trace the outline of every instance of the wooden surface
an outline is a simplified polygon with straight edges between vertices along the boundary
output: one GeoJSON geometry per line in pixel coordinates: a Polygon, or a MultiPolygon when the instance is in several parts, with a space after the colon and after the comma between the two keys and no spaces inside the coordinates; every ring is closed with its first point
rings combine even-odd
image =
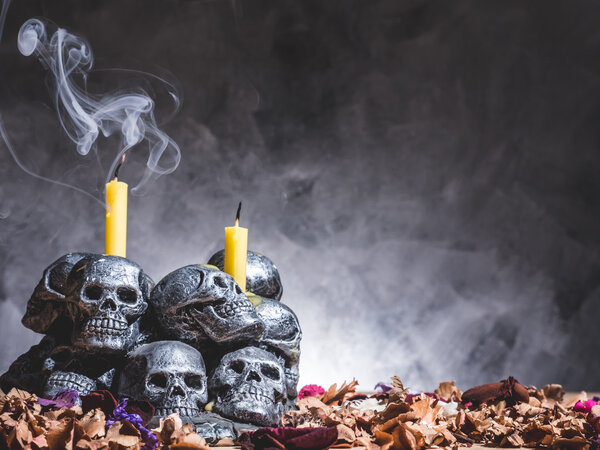
{"type": "MultiPolygon", "coordinates": [[[[468,447],[464,447],[470,450],[492,450],[496,447],[488,447],[480,445],[475,444],[468,447]]],[[[564,402],[569,402],[581,393],[577,392],[569,392],[565,394],[564,402]]],[[[221,450],[229,450],[238,449],[241,447],[237,446],[232,447],[230,446],[226,446],[224,447],[210,447],[213,448],[217,448],[221,450]]],[[[600,396],[600,393],[594,393],[586,392],[589,399],[595,396],[600,396]]],[[[352,447],[356,450],[365,450],[365,447],[352,447]]],[[[497,449],[500,450],[500,448],[497,449]]]]}

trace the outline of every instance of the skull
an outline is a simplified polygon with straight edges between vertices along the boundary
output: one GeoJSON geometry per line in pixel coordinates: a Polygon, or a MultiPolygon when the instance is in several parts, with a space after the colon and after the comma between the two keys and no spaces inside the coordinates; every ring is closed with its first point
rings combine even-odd
{"type": "Polygon", "coordinates": [[[204,360],[200,352],[188,345],[177,341],[159,341],[140,346],[129,354],[127,362],[120,375],[118,387],[119,396],[133,398],[137,400],[147,400],[155,406],[157,416],[166,416],[176,412],[183,416],[191,417],[198,416],[207,402],[207,377],[204,360]]]}
{"type": "Polygon", "coordinates": [[[276,356],[265,350],[254,347],[247,347],[242,349],[226,354],[212,374],[209,380],[209,390],[211,398],[215,399],[214,412],[232,419],[263,426],[270,426],[278,423],[283,412],[286,393],[284,370],[280,361],[276,356]]]}
{"type": "Polygon", "coordinates": [[[65,291],[67,278],[74,265],[80,260],[89,255],[84,253],[70,253],[63,256],[46,268],[41,279],[28,302],[26,313],[22,320],[23,325],[31,329],[36,332],[46,334],[56,334],[61,331],[65,332],[63,324],[56,320],[65,317],[66,309],[66,293],[65,291]],[[53,326],[56,322],[57,326],[53,326]]]}
{"type": "MultiPolygon", "coordinates": [[[[254,251],[248,250],[247,254],[246,279],[247,277],[246,287],[248,291],[260,296],[276,300],[280,300],[283,290],[278,270],[275,264],[267,257],[254,251]]],[[[217,267],[222,271],[224,267],[224,250],[220,250],[211,257],[208,263],[217,267]]]]}
{"type": "Polygon", "coordinates": [[[231,276],[214,267],[202,265],[189,265],[176,270],[163,278],[152,291],[150,302],[155,313],[159,330],[164,338],[177,340],[188,343],[196,348],[203,348],[208,344],[216,343],[222,345],[255,339],[263,332],[263,326],[254,307],[231,276]]]}
{"type": "Polygon", "coordinates": [[[93,254],[85,257],[75,264],[67,279],[67,300],[70,304],[70,311],[73,324],[71,339],[73,345],[94,351],[107,352],[123,355],[139,341],[139,323],[136,323],[148,307],[147,300],[152,284],[151,280],[138,265],[124,258],[110,255],[97,255],[93,254]]]}
{"type": "Polygon", "coordinates": [[[110,389],[114,373],[113,358],[104,358],[92,353],[90,356],[84,349],[68,346],[57,346],[44,361],[42,370],[47,376],[41,395],[49,399],[65,388],[77,391],[80,395],[86,395],[97,389],[110,389]]]}
{"type": "Polygon", "coordinates": [[[287,393],[289,398],[297,398],[298,370],[298,366],[300,354],[300,342],[302,337],[302,333],[298,319],[294,312],[290,308],[284,304],[270,299],[262,299],[262,303],[257,306],[257,313],[265,326],[265,330],[259,341],[259,346],[283,358],[285,362],[285,369],[287,393]]]}

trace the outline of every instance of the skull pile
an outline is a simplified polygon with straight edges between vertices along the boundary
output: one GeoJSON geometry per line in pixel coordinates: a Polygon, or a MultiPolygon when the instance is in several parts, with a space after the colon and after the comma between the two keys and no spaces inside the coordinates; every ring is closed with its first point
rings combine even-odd
{"type": "Polygon", "coordinates": [[[0,378],[0,387],[5,390],[15,386],[50,398],[63,389],[75,389],[82,395],[98,389],[109,389],[120,397],[149,401],[156,407],[156,419],[176,412],[189,420],[209,441],[234,436],[242,423],[263,426],[275,425],[286,410],[294,407],[297,391],[301,330],[297,317],[289,307],[281,303],[282,287],[278,270],[270,259],[253,251],[248,251],[247,271],[248,296],[223,269],[223,250],[210,257],[209,263],[184,266],[166,275],[156,286],[137,264],[122,257],[87,253],[70,253],[58,259],[47,268],[29,300],[23,322],[26,327],[45,335],[41,342],[19,357],[0,378]]]}

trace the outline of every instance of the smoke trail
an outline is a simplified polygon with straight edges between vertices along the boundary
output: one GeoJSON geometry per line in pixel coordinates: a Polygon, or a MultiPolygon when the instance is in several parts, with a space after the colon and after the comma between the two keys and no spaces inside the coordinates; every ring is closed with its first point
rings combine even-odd
{"type": "MultiPolygon", "coordinates": [[[[18,34],[18,49],[25,57],[35,54],[53,77],[55,95],[54,100],[61,125],[68,136],[75,144],[79,154],[86,155],[97,148],[97,140],[100,133],[105,137],[120,132],[121,144],[107,175],[107,182],[111,179],[121,157],[132,148],[145,143],[148,150],[145,173],[133,188],[134,192],[140,189],[153,177],[171,173],[177,168],[181,157],[180,149],[172,139],[158,128],[154,113],[155,102],[144,90],[138,89],[134,92],[122,93],[118,92],[96,95],[87,92],[86,84],[88,76],[93,66],[93,55],[90,47],[84,39],[59,28],[50,37],[47,32],[46,25],[39,19],[30,19],[23,24],[18,34]],[[80,79],[81,86],[74,81],[80,79]]],[[[179,95],[171,84],[166,84],[177,111],[180,105],[179,95]]]]}
{"type": "Polygon", "coordinates": [[[0,13],[0,42],[3,34],[3,30],[6,19],[6,15],[11,2],[11,0],[4,0],[2,3],[2,7],[0,13]]]}

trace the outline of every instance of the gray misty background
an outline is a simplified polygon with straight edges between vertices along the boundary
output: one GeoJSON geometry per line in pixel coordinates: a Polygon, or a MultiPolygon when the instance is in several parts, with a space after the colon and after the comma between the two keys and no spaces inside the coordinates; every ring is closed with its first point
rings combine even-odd
{"type": "MultiPolygon", "coordinates": [[[[250,228],[250,247],[273,258],[282,273],[284,301],[298,313],[304,333],[300,384],[341,382],[356,377],[364,389],[397,374],[412,388],[433,389],[439,381],[454,379],[464,388],[514,375],[524,384],[562,383],[569,389],[599,390],[600,308],[600,3],[593,1],[290,1],[286,0],[38,1],[19,0],[11,6],[0,54],[0,114],[23,163],[34,172],[80,186],[100,198],[112,151],[108,140],[100,157],[81,158],[60,130],[39,62],[18,54],[15,35],[23,21],[39,15],[87,38],[97,56],[97,68],[128,67],[170,72],[184,93],[184,108],[163,128],[182,147],[183,160],[176,172],[149,185],[143,196],[130,196],[128,255],[157,280],[178,266],[203,262],[223,244],[223,227],[232,224],[238,200],[244,200],[242,222],[250,228]]],[[[32,178],[19,169],[2,143],[0,157],[0,370],[41,338],[19,324],[28,298],[47,265],[68,251],[103,251],[104,213],[100,205],[76,192],[32,178]]],[[[122,179],[136,178],[140,165],[134,159],[123,167],[122,179]]]]}

